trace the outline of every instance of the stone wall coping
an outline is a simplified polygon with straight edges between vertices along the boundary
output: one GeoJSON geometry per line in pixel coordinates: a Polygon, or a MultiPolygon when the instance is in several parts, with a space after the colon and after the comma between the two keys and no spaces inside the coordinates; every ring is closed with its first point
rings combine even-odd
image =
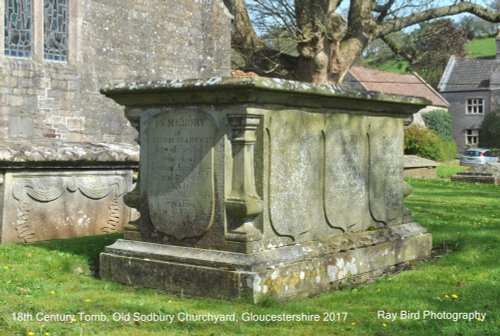
{"type": "Polygon", "coordinates": [[[456,175],[463,176],[493,176],[500,177],[500,163],[495,163],[497,164],[486,164],[482,165],[474,166],[466,170],[458,172],[457,173],[456,175]]]}
{"type": "Polygon", "coordinates": [[[233,104],[252,103],[275,104],[294,106],[302,106],[362,111],[383,112],[405,115],[413,114],[431,103],[426,98],[393,95],[374,92],[363,93],[342,85],[319,85],[303,82],[274,78],[248,76],[214,77],[207,79],[169,80],[107,84],[100,92],[123,106],[131,106],[197,104],[233,104]]]}
{"type": "Polygon", "coordinates": [[[404,155],[404,168],[412,168],[429,167],[434,168],[438,166],[438,162],[424,158],[414,155],[404,155]]]}
{"type": "Polygon", "coordinates": [[[0,143],[0,167],[18,167],[47,166],[82,167],[87,165],[92,166],[120,166],[132,168],[136,167],[139,160],[139,146],[130,144],[68,142],[60,141],[30,141],[26,140],[12,141],[1,140],[0,143]]]}

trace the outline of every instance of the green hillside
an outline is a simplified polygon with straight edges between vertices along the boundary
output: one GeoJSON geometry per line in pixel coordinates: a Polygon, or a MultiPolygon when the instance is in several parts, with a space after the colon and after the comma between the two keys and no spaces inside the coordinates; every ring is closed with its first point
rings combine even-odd
{"type": "Polygon", "coordinates": [[[488,56],[494,56],[496,52],[495,49],[495,37],[490,37],[488,38],[484,38],[476,39],[469,41],[466,45],[466,49],[469,57],[474,58],[488,56]]]}
{"type": "MultiPolygon", "coordinates": [[[[494,56],[496,52],[495,43],[495,37],[489,37],[485,38],[480,38],[469,41],[466,45],[467,54],[469,58],[475,58],[489,56],[494,56]]],[[[378,70],[399,73],[410,73],[408,62],[403,60],[398,59],[394,59],[375,66],[378,70]]],[[[368,62],[368,67],[371,67],[369,63],[368,62]]]]}
{"type": "Polygon", "coordinates": [[[378,66],[377,69],[381,71],[394,72],[394,73],[407,74],[411,72],[409,69],[409,62],[404,60],[392,60],[378,66]]]}

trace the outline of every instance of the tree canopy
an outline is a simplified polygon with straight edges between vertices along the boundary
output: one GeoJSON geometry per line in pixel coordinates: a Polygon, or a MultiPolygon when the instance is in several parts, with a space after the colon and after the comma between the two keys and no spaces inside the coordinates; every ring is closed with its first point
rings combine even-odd
{"type": "Polygon", "coordinates": [[[438,19],[430,22],[421,23],[418,28],[407,34],[394,33],[382,38],[393,51],[396,57],[401,57],[407,61],[411,70],[417,72],[428,83],[434,87],[436,87],[451,55],[462,57],[466,55],[465,45],[467,41],[466,32],[455,24],[449,19],[438,19]]]}
{"type": "Polygon", "coordinates": [[[234,17],[234,30],[232,36],[233,49],[241,55],[245,63],[244,69],[253,71],[262,75],[285,77],[315,83],[340,83],[351,66],[371,41],[382,38],[387,43],[396,46],[398,42],[391,39],[391,34],[420,23],[462,13],[470,13],[481,19],[496,23],[500,22],[500,14],[497,10],[477,1],[455,0],[449,1],[447,5],[442,5],[443,1],[431,0],[273,0],[224,0],[234,17]],[[286,48],[277,48],[276,38],[294,42],[287,45],[296,45],[296,50],[292,51],[286,48]],[[274,34],[274,38],[268,37],[274,34]]]}

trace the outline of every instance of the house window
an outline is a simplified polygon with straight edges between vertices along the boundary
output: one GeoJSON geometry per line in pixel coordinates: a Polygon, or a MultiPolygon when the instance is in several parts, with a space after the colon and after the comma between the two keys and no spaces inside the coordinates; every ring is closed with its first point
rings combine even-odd
{"type": "Polygon", "coordinates": [[[32,41],[32,0],[5,0],[4,5],[4,53],[9,56],[24,57],[31,57],[32,41]]]}
{"type": "Polygon", "coordinates": [[[466,132],[466,145],[475,146],[477,146],[479,143],[479,130],[475,129],[467,129],[466,132]]]}
{"type": "Polygon", "coordinates": [[[483,114],[484,112],[484,99],[482,98],[468,98],[466,104],[466,114],[483,114]]]}
{"type": "Polygon", "coordinates": [[[68,7],[67,0],[44,0],[44,59],[62,61],[66,60],[67,55],[68,7]]]}

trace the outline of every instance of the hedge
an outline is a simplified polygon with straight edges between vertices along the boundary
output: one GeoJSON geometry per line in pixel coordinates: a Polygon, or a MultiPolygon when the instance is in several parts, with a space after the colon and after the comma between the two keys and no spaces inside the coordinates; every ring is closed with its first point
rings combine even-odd
{"type": "Polygon", "coordinates": [[[405,154],[415,155],[437,161],[446,161],[455,158],[456,152],[456,144],[451,140],[447,140],[442,138],[433,130],[415,125],[412,125],[405,130],[404,147],[405,154]]]}
{"type": "Polygon", "coordinates": [[[480,146],[487,148],[500,148],[500,114],[495,112],[491,112],[486,115],[481,124],[479,132],[480,137],[479,138],[480,146]]]}
{"type": "Polygon", "coordinates": [[[442,109],[436,109],[422,114],[422,117],[427,127],[433,130],[443,139],[448,140],[452,140],[452,118],[450,114],[446,110],[442,109]]]}

